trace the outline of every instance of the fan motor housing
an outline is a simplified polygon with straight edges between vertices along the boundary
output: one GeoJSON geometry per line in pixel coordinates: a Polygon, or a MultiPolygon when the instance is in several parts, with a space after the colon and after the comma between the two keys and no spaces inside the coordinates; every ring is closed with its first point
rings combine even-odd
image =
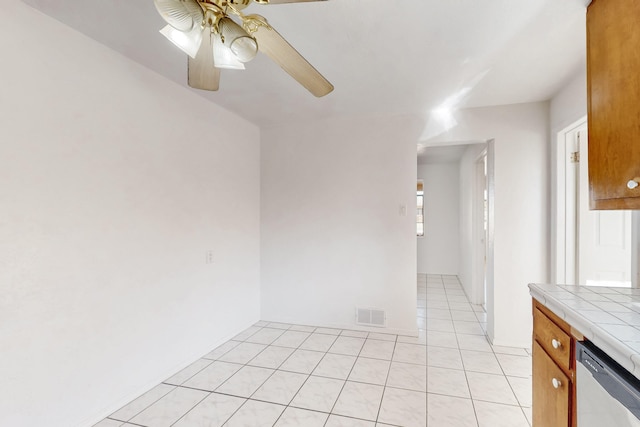
{"type": "Polygon", "coordinates": [[[223,9],[230,5],[239,10],[246,8],[253,0],[206,0],[206,2],[214,4],[223,9]]]}

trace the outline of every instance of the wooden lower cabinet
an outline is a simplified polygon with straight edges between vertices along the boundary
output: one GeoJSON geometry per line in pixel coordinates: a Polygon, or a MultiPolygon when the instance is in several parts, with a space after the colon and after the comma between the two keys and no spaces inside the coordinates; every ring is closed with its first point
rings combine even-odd
{"type": "Polygon", "coordinates": [[[575,338],[569,325],[534,299],[533,304],[533,318],[534,322],[532,346],[533,354],[533,369],[532,373],[533,393],[532,399],[533,427],[576,427],[575,388],[575,338]]]}
{"type": "Polygon", "coordinates": [[[571,381],[556,364],[538,343],[534,341],[533,348],[533,427],[566,427],[571,425],[570,410],[571,406],[570,397],[571,381]]]}

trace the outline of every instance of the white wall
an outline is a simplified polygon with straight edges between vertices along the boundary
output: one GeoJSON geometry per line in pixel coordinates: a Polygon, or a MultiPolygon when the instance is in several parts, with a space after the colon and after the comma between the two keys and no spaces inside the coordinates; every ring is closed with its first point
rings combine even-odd
{"type": "Polygon", "coordinates": [[[418,165],[418,179],[424,180],[425,230],[425,237],[417,237],[417,264],[419,273],[457,275],[459,271],[460,248],[459,231],[459,192],[459,167],[458,162],[418,165]]]}
{"type": "MultiPolygon", "coordinates": [[[[558,257],[558,246],[564,239],[564,231],[560,242],[558,238],[558,230],[564,230],[564,202],[559,202],[557,189],[559,170],[565,171],[563,165],[558,165],[558,149],[564,151],[564,147],[558,147],[558,133],[562,131],[567,127],[573,125],[576,121],[587,118],[587,99],[586,66],[557,94],[553,98],[550,103],[550,135],[551,147],[550,151],[551,175],[550,189],[551,199],[551,210],[553,218],[551,226],[552,243],[550,253],[551,281],[557,280],[559,271],[564,272],[564,256],[558,257]],[[562,224],[557,223],[562,220],[562,224]]],[[[560,274],[563,278],[565,274],[560,274]]]]}
{"type": "Polygon", "coordinates": [[[259,132],[256,127],[18,2],[2,2],[0,37],[2,95],[0,99],[0,369],[0,426],[88,426],[165,378],[259,318],[259,132]],[[213,250],[215,265],[205,265],[206,250],[213,250]]]}
{"type": "Polygon", "coordinates": [[[553,136],[561,130],[587,115],[587,96],[586,67],[577,74],[564,86],[562,90],[555,95],[550,102],[550,128],[553,136]]]}
{"type": "Polygon", "coordinates": [[[493,342],[499,345],[520,346],[529,346],[532,326],[530,307],[531,302],[527,285],[531,282],[546,282],[549,276],[548,260],[549,242],[549,142],[549,103],[535,103],[461,110],[456,113],[457,126],[427,142],[441,144],[453,141],[494,140],[495,195],[494,216],[495,226],[493,239],[494,275],[493,292],[488,292],[488,333],[493,342]]]}
{"type": "Polygon", "coordinates": [[[262,311],[264,319],[309,324],[355,328],[355,306],[381,308],[387,311],[389,329],[404,333],[416,333],[416,246],[415,225],[416,143],[421,128],[413,121],[402,117],[388,118],[375,117],[326,120],[262,130],[261,267],[262,311]],[[400,215],[400,205],[406,206],[406,215],[400,215]]]}

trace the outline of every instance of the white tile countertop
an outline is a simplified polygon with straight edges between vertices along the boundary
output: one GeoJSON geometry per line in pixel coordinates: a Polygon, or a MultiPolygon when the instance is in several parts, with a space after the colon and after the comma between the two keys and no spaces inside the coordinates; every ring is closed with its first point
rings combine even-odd
{"type": "Polygon", "coordinates": [[[636,377],[640,379],[640,289],[632,288],[606,287],[596,287],[542,284],[529,284],[530,294],[541,303],[583,335],[636,377]]]}

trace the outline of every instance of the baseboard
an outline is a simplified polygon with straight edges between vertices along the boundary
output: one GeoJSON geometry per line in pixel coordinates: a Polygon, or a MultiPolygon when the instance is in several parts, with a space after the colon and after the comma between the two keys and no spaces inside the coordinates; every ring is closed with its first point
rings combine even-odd
{"type": "Polygon", "coordinates": [[[321,322],[315,322],[311,323],[306,321],[295,320],[290,318],[280,317],[272,317],[270,318],[264,318],[261,320],[268,322],[281,323],[297,325],[306,325],[314,327],[318,327],[339,329],[356,331],[380,333],[392,334],[413,337],[417,337],[419,333],[416,325],[416,329],[390,328],[385,328],[367,327],[359,325],[321,322]]]}
{"type": "Polygon", "coordinates": [[[530,349],[531,347],[531,342],[527,340],[526,344],[524,343],[518,343],[510,342],[499,340],[493,340],[493,342],[490,338],[489,340],[493,346],[524,349],[530,349]]]}

